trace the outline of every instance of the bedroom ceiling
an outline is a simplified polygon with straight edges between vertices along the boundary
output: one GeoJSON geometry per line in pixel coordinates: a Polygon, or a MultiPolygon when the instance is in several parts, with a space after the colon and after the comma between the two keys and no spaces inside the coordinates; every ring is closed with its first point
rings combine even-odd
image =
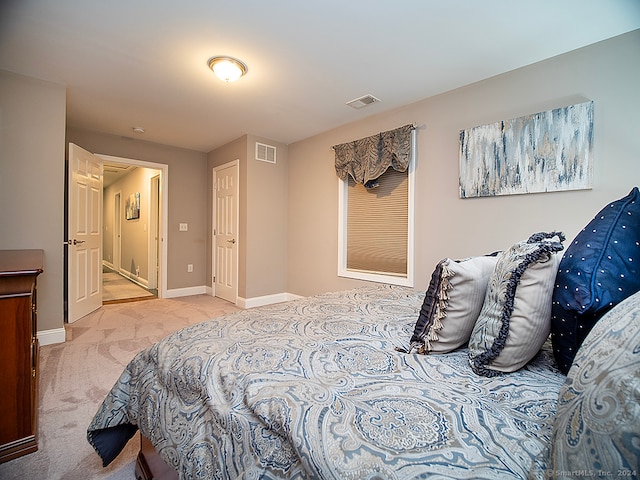
{"type": "Polygon", "coordinates": [[[70,126],[207,152],[247,133],[289,144],[327,130],[640,28],[640,2],[636,0],[538,0],[529,3],[510,0],[397,0],[333,0],[311,1],[289,0],[188,0],[181,2],[166,0],[1,0],[0,5],[0,69],[65,85],[67,89],[67,121],[70,126]],[[207,60],[214,55],[231,55],[248,64],[248,74],[234,83],[224,84],[208,69],[207,60]],[[370,93],[381,101],[356,110],[344,103],[370,93]],[[144,134],[134,134],[132,127],[144,127],[144,134]]]}

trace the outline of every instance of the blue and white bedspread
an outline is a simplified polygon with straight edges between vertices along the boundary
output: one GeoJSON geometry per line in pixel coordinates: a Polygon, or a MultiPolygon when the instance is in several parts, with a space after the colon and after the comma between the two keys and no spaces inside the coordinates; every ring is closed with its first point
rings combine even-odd
{"type": "Polygon", "coordinates": [[[525,369],[493,378],[477,376],[469,367],[466,348],[449,354],[430,356],[400,353],[395,347],[407,347],[425,294],[409,288],[379,285],[242,311],[182,329],[140,353],[131,361],[93,419],[87,437],[106,463],[112,460],[137,428],[153,443],[163,458],[184,479],[240,478],[350,479],[471,478],[543,478],[559,387],[566,378],[554,368],[550,349],[545,348],[525,369]]]}

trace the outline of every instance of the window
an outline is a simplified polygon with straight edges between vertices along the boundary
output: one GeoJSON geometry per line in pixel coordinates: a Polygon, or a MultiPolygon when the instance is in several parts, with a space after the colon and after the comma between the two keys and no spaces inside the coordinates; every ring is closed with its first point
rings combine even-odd
{"type": "Polygon", "coordinates": [[[408,286],[413,286],[413,199],[414,183],[413,134],[412,136],[411,159],[407,171],[401,173],[389,167],[379,178],[379,186],[369,190],[349,176],[345,180],[339,179],[339,233],[338,276],[408,286]]]}

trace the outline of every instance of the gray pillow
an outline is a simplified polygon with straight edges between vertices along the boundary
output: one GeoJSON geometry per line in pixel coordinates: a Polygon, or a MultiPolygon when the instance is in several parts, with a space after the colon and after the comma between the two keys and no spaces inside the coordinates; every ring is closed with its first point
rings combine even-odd
{"type": "Polygon", "coordinates": [[[483,304],[489,278],[497,261],[496,254],[469,258],[462,260],[454,260],[447,258],[439,262],[433,272],[414,331],[410,341],[412,351],[423,354],[436,353],[447,353],[467,343],[483,304]]]}
{"type": "Polygon", "coordinates": [[[496,266],[490,278],[482,309],[473,329],[469,343],[469,360],[472,368],[478,375],[493,376],[501,372],[512,372],[521,368],[535,356],[549,335],[550,331],[551,303],[555,278],[561,257],[556,253],[563,249],[564,234],[558,232],[533,234],[527,241],[517,243],[507,250],[499,254],[496,266]],[[552,241],[555,236],[560,241],[552,241]]]}
{"type": "Polygon", "coordinates": [[[638,478],[640,460],[640,291],[620,303],[602,317],[586,337],[576,355],[565,382],[559,393],[557,410],[553,428],[549,466],[549,472],[570,471],[586,471],[601,472],[610,478],[638,478]]]}

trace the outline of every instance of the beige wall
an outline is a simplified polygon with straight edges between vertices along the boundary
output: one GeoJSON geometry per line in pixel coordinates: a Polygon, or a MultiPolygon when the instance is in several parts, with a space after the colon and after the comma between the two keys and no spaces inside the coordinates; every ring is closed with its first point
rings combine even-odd
{"type": "MultiPolygon", "coordinates": [[[[239,254],[238,293],[240,298],[248,299],[287,292],[287,229],[288,197],[287,180],[288,150],[286,145],[267,139],[251,135],[244,135],[238,139],[213,151],[208,154],[209,202],[209,211],[212,212],[213,187],[212,182],[213,168],[235,160],[239,160],[240,180],[238,256],[239,254]],[[276,146],[277,158],[275,164],[255,160],[255,142],[276,146]]],[[[209,279],[212,278],[211,243],[210,239],[207,248],[209,271],[209,279]]],[[[208,228],[212,231],[212,216],[210,215],[208,228]]]]}
{"type": "MultiPolygon", "coordinates": [[[[240,193],[238,201],[239,219],[238,252],[238,295],[246,299],[246,244],[245,240],[247,228],[246,222],[247,210],[246,172],[247,150],[247,136],[245,135],[209,153],[207,157],[207,181],[208,231],[213,233],[213,169],[234,161],[239,161],[239,187],[240,193]]],[[[212,239],[210,235],[206,244],[208,285],[212,285],[212,239]]]]}
{"type": "Polygon", "coordinates": [[[167,282],[167,290],[195,287],[201,287],[206,284],[206,247],[208,235],[207,230],[207,187],[206,168],[207,162],[205,153],[116,136],[93,132],[71,127],[67,129],[68,142],[72,142],[93,153],[168,165],[168,182],[166,195],[168,195],[167,282]],[[179,232],[179,223],[188,223],[188,232],[179,232]],[[187,273],[187,264],[194,264],[194,273],[187,273]]]}
{"type": "Polygon", "coordinates": [[[419,102],[383,115],[375,116],[293,144],[289,146],[288,289],[291,293],[305,295],[357,286],[363,282],[337,278],[337,180],[334,169],[332,145],[362,137],[410,123],[417,124],[416,205],[416,288],[425,289],[435,264],[444,257],[460,258],[505,248],[537,231],[563,230],[570,241],[578,232],[607,202],[626,195],[634,185],[640,185],[640,134],[638,116],[640,105],[637,83],[640,76],[640,30],[419,102]],[[459,130],[538,112],[587,100],[594,100],[594,184],[592,190],[468,199],[458,198],[458,164],[459,130]]]}
{"type": "Polygon", "coordinates": [[[251,298],[287,292],[287,268],[288,190],[287,186],[288,158],[288,149],[286,145],[267,139],[249,135],[247,145],[247,281],[246,298],[251,298]],[[255,149],[256,141],[276,147],[276,164],[256,160],[255,149]]]}
{"type": "MultiPolygon", "coordinates": [[[[352,287],[363,282],[337,278],[337,185],[331,145],[411,123],[417,123],[416,214],[416,288],[425,289],[435,262],[446,256],[459,258],[504,248],[536,231],[563,229],[570,240],[606,202],[625,195],[640,180],[638,120],[640,101],[636,84],[640,74],[640,30],[595,45],[321,134],[288,146],[264,140],[279,147],[276,167],[253,160],[256,137],[246,136],[208,154],[69,127],[66,139],[92,152],[168,165],[168,289],[176,289],[211,285],[211,168],[239,158],[242,190],[240,196],[241,234],[239,295],[245,298],[287,292],[304,295],[352,287]],[[458,136],[461,129],[584,101],[595,101],[594,184],[593,190],[459,200],[458,196],[458,136]],[[178,232],[179,223],[189,223],[189,232],[178,232]],[[186,264],[193,263],[195,272],[187,273],[186,264]]],[[[39,284],[39,331],[63,328],[63,281],[65,114],[65,87],[0,71],[0,248],[44,248],[46,271],[39,284]]]]}
{"type": "Polygon", "coordinates": [[[38,330],[51,330],[63,328],[63,283],[64,189],[66,92],[65,87],[0,71],[0,249],[43,249],[45,253],[44,273],[38,278],[38,330]]]}

